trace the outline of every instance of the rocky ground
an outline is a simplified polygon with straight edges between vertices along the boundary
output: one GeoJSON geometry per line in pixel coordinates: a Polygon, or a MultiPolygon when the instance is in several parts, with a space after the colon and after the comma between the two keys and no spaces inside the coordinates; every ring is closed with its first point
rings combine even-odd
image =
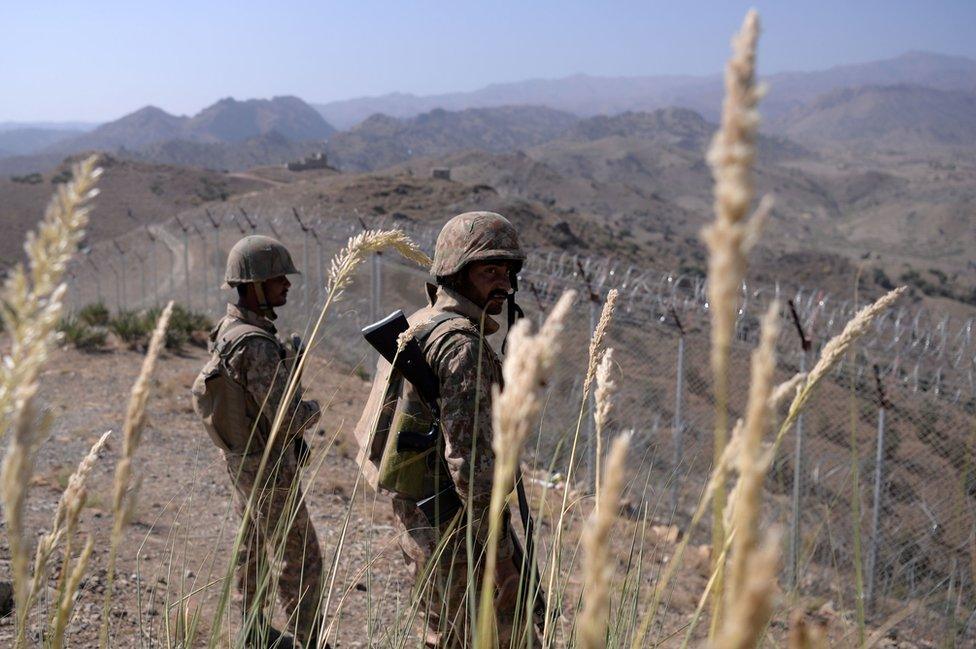
{"type": "MultiPolygon", "coordinates": [[[[159,363],[148,408],[148,422],[134,468],[141,481],[139,504],[121,548],[110,622],[113,647],[177,646],[179,601],[185,597],[187,611],[200,611],[195,646],[205,646],[236,523],[231,506],[229,481],[222,460],[193,415],[188,389],[206,354],[199,347],[188,347],[179,353],[166,353],[159,363]]],[[[317,358],[306,373],[308,392],[325,406],[320,428],[308,437],[323,464],[304,478],[309,506],[328,566],[334,561],[342,522],[351,507],[347,537],[339,560],[329,605],[334,647],[384,646],[411,624],[406,621],[410,584],[396,541],[396,529],[385,497],[361,490],[350,504],[358,473],[350,433],[368,389],[361,372],[317,358]]],[[[90,480],[90,494],[79,529],[95,538],[95,551],[68,631],[70,647],[96,647],[106,582],[105,571],[111,522],[111,482],[121,445],[119,434],[129,389],[137,374],[143,356],[136,351],[118,348],[94,354],[68,349],[57,350],[43,375],[41,401],[55,417],[51,436],[41,448],[28,501],[28,522],[32,535],[45,532],[68,475],[102,431],[115,431],[90,480]]],[[[681,531],[663,521],[639,521],[634,506],[624,507],[613,542],[617,571],[623,573],[634,538],[643,540],[644,560],[642,591],[647,589],[674,552],[681,531]]],[[[668,646],[679,646],[708,576],[709,547],[693,546],[668,598],[662,627],[654,634],[668,646]]],[[[818,618],[828,621],[838,642],[850,641],[850,616],[834,611],[832,602],[808,602],[818,618]]],[[[582,512],[576,509],[565,535],[567,556],[576,556],[582,512]]],[[[579,565],[566,574],[571,603],[580,589],[579,565]]],[[[0,646],[11,642],[13,626],[11,617],[0,619],[0,646]]],[[[771,629],[772,637],[783,637],[788,611],[782,609],[771,629]]],[[[9,578],[9,550],[0,544],[0,580],[9,578]]],[[[218,629],[221,647],[231,645],[233,628],[218,629]]],[[[551,528],[544,519],[540,530],[545,545],[551,538],[551,528]]],[[[541,474],[534,474],[531,495],[539,497],[541,474]]],[[[886,641],[891,646],[933,646],[886,641]]],[[[557,490],[550,493],[552,504],[562,497],[557,490]]],[[[34,629],[42,628],[40,613],[34,618],[34,629]]],[[[37,610],[43,613],[47,591],[37,610]]],[[[561,631],[571,632],[564,617],[561,631]]],[[[35,631],[33,643],[42,644],[35,631]]]]}

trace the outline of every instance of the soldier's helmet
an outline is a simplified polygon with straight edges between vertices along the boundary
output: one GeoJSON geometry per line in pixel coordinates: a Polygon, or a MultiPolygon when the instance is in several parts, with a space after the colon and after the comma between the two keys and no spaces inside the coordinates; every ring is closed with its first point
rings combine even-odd
{"type": "Polygon", "coordinates": [[[284,275],[299,274],[286,247],[274,238],[261,235],[250,235],[241,239],[233,246],[228,255],[223,288],[232,288],[241,284],[261,282],[284,275]]]}
{"type": "Polygon", "coordinates": [[[515,262],[517,273],[525,259],[525,255],[519,243],[517,231],[509,220],[497,213],[485,211],[475,211],[460,214],[449,220],[442,228],[437,239],[431,273],[435,278],[451,276],[460,271],[466,264],[477,261],[502,260],[515,262]]]}

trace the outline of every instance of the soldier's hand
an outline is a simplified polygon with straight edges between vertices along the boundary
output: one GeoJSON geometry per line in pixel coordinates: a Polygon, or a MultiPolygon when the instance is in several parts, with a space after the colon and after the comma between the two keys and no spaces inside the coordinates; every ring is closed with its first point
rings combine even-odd
{"type": "Polygon", "coordinates": [[[294,447],[299,466],[303,466],[307,465],[311,458],[311,450],[303,436],[300,435],[295,437],[294,442],[294,447]]]}
{"type": "Polygon", "coordinates": [[[510,558],[506,558],[499,561],[496,567],[495,581],[496,585],[495,607],[500,610],[512,609],[516,604],[520,582],[520,575],[518,569],[510,558]]]}

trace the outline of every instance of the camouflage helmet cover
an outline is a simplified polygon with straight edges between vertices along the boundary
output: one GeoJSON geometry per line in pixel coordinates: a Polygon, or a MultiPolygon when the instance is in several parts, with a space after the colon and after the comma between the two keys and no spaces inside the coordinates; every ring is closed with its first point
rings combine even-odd
{"type": "Polygon", "coordinates": [[[293,274],[299,274],[286,247],[274,238],[261,235],[250,235],[241,239],[233,246],[228,255],[223,288],[231,288],[246,283],[262,282],[275,277],[293,274]]]}
{"type": "Polygon", "coordinates": [[[519,267],[525,259],[525,255],[519,243],[516,229],[506,218],[497,213],[485,211],[475,211],[460,214],[449,220],[442,228],[437,239],[431,273],[435,277],[445,277],[457,273],[467,264],[475,261],[496,260],[507,260],[516,262],[519,267]]]}

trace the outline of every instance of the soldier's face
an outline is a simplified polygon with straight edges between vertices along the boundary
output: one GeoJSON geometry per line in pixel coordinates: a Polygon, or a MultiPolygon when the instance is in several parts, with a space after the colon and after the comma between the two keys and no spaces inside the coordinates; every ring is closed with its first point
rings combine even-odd
{"type": "Polygon", "coordinates": [[[263,288],[268,305],[272,307],[277,307],[285,305],[287,301],[288,290],[291,286],[290,282],[286,276],[281,276],[266,280],[263,284],[263,288]]]}
{"type": "Polygon", "coordinates": [[[501,313],[507,296],[512,290],[510,275],[510,267],[507,262],[486,261],[482,262],[474,262],[467,266],[467,280],[465,284],[465,294],[472,302],[485,309],[488,314],[495,315],[501,313]]]}

